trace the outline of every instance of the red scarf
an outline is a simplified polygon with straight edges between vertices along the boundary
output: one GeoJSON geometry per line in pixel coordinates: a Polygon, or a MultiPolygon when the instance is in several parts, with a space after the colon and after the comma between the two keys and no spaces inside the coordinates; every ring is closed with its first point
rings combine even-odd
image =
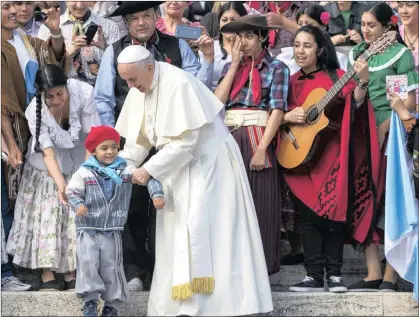
{"type": "Polygon", "coordinates": [[[252,85],[251,87],[253,103],[255,105],[259,105],[261,98],[261,79],[258,66],[262,61],[267,53],[267,49],[264,49],[254,62],[254,66],[252,69],[252,59],[245,56],[243,61],[241,63],[234,79],[230,96],[230,100],[232,100],[237,96],[241,89],[245,86],[246,82],[250,79],[250,75],[252,75],[252,85]]]}

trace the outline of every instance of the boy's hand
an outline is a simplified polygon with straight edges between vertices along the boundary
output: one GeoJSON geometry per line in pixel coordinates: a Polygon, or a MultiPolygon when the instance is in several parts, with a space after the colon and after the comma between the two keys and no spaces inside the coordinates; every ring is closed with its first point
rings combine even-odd
{"type": "Polygon", "coordinates": [[[85,205],[81,205],[77,208],[76,213],[76,215],[79,217],[83,217],[87,215],[88,210],[86,206],[85,205]]]}
{"type": "Polygon", "coordinates": [[[154,206],[157,210],[159,210],[163,208],[165,204],[165,201],[163,197],[156,197],[158,198],[153,198],[153,202],[154,206]]]}

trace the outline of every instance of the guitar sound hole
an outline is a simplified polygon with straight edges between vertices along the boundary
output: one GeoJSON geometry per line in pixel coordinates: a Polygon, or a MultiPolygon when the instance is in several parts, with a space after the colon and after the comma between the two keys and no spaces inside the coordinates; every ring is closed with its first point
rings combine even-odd
{"type": "Polygon", "coordinates": [[[319,115],[319,112],[317,108],[314,108],[310,109],[307,113],[307,119],[306,119],[308,123],[314,123],[317,119],[319,115]]]}

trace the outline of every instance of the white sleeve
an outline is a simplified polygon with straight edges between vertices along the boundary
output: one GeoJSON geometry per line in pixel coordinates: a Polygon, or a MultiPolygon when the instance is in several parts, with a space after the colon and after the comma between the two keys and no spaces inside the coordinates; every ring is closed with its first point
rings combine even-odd
{"type": "Polygon", "coordinates": [[[51,33],[49,29],[44,25],[41,25],[38,32],[37,37],[40,39],[45,41],[46,40],[50,37],[51,33]]]}
{"type": "Polygon", "coordinates": [[[101,125],[100,117],[99,116],[96,105],[94,102],[94,91],[92,86],[88,84],[83,82],[80,87],[81,87],[82,101],[82,105],[80,105],[82,110],[81,117],[81,124],[84,132],[89,133],[92,127],[99,126],[101,125]]]}
{"type": "Polygon", "coordinates": [[[128,147],[126,143],[124,148],[118,155],[126,160],[127,160],[127,164],[130,165],[134,166],[137,168],[142,164],[147,157],[148,157],[150,148],[142,147],[144,146],[128,147]]]}
{"type": "Polygon", "coordinates": [[[190,162],[193,158],[192,154],[198,142],[200,133],[200,128],[192,131],[187,131],[178,137],[174,138],[159,151],[143,166],[150,175],[161,182],[168,178],[190,162]]]}
{"type": "MultiPolygon", "coordinates": [[[[42,151],[48,148],[55,147],[51,139],[49,132],[49,126],[54,130],[54,126],[49,120],[49,115],[47,118],[44,109],[42,109],[41,114],[40,131],[39,138],[40,146],[42,151]]],[[[32,143],[35,147],[36,127],[36,98],[33,99],[25,112],[26,119],[28,120],[28,124],[30,132],[33,137],[33,141],[32,143]]],[[[30,151],[34,151],[34,148],[31,148],[30,151]]]]}

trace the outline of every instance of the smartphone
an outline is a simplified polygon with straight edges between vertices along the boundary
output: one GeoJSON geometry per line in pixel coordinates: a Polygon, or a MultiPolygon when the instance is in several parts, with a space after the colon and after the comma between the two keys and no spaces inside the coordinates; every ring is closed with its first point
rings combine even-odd
{"type": "Polygon", "coordinates": [[[39,11],[35,11],[37,12],[34,12],[34,20],[38,22],[43,22],[47,20],[47,14],[43,12],[39,11]]]}
{"type": "Polygon", "coordinates": [[[180,39],[189,40],[197,40],[201,35],[202,37],[202,29],[197,27],[191,27],[187,26],[177,25],[176,28],[175,33],[175,37],[180,39]]]}
{"type": "Polygon", "coordinates": [[[87,28],[86,32],[85,33],[86,38],[87,42],[87,45],[90,45],[98,29],[98,25],[94,23],[91,23],[87,28]]]}

